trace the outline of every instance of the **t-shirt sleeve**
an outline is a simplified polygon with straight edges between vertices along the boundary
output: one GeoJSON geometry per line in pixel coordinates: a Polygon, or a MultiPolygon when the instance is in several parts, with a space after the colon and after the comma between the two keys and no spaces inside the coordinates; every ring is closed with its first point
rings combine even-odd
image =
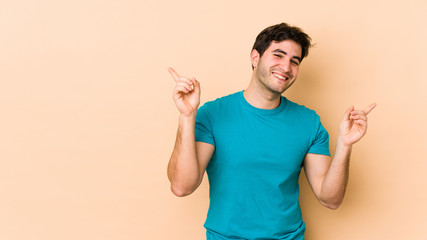
{"type": "Polygon", "coordinates": [[[320,117],[317,116],[316,120],[315,129],[315,135],[313,139],[312,143],[308,151],[308,153],[318,154],[331,156],[329,148],[329,135],[328,133],[320,121],[320,117]]]}
{"type": "Polygon", "coordinates": [[[212,131],[212,115],[210,114],[210,110],[207,104],[204,105],[198,109],[196,118],[195,129],[195,141],[208,143],[214,145],[215,145],[215,143],[212,131]]]}

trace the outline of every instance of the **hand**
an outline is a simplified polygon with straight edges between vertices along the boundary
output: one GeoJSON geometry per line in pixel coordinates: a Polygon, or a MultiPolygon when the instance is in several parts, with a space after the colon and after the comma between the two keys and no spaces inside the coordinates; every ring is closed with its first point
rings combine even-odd
{"type": "Polygon", "coordinates": [[[367,115],[371,110],[375,108],[376,104],[374,103],[370,105],[364,110],[354,110],[354,107],[352,106],[346,111],[340,125],[339,135],[338,140],[348,146],[353,144],[360,140],[365,134],[367,130],[367,115]]]}
{"type": "Polygon", "coordinates": [[[200,101],[200,85],[198,81],[194,77],[191,79],[181,76],[172,68],[168,68],[169,73],[170,73],[176,82],[176,85],[173,92],[173,98],[178,109],[183,116],[189,117],[196,114],[200,101]]]}

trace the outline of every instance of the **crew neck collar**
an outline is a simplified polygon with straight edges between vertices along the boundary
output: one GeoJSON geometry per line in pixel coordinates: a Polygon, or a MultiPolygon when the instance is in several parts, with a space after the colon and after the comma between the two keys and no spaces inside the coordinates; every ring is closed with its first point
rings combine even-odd
{"type": "Polygon", "coordinates": [[[271,115],[275,114],[284,110],[287,104],[287,99],[281,95],[280,100],[281,98],[279,106],[273,109],[263,109],[252,106],[245,98],[243,92],[245,91],[243,90],[239,93],[239,97],[243,105],[249,110],[259,114],[266,115],[271,115]]]}

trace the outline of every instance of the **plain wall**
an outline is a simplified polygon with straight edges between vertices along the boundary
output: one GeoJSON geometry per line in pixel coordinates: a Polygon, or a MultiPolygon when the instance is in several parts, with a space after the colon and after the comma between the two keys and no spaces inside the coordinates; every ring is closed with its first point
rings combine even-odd
{"type": "Polygon", "coordinates": [[[422,0],[392,1],[387,0],[346,2],[338,0],[316,1],[192,1],[78,0],[74,1],[34,0],[2,0],[0,4],[0,240],[133,239],[202,239],[206,236],[203,226],[209,202],[207,177],[196,192],[186,198],[177,198],[170,192],[166,169],[175,138],[178,116],[172,97],[174,82],[166,70],[169,65],[188,77],[194,76],[201,82],[203,102],[245,89],[251,77],[249,54],[256,35],[265,27],[281,22],[288,22],[304,29],[316,45],[301,65],[299,79],[284,95],[290,99],[317,111],[331,136],[331,151],[335,147],[338,125],[345,110],[352,104],[362,109],[372,102],[379,104],[369,115],[369,132],[353,149],[347,193],[343,205],[336,211],[326,209],[317,202],[303,174],[300,181],[302,210],[307,227],[306,235],[309,240],[344,239],[426,239],[427,163],[423,149],[426,144],[427,34],[425,28],[427,20],[427,3],[422,0]]]}

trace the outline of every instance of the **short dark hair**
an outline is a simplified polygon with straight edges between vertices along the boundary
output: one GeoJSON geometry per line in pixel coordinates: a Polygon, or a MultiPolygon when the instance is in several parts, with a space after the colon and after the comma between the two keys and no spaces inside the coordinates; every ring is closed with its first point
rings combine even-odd
{"type": "Polygon", "coordinates": [[[311,38],[305,33],[304,33],[302,29],[295,26],[292,26],[286,23],[279,23],[281,24],[274,25],[267,28],[260,32],[256,39],[254,44],[252,50],[255,49],[259,53],[261,57],[266,50],[270,45],[272,41],[280,42],[287,39],[294,41],[300,45],[302,49],[302,53],[301,60],[308,55],[309,48],[311,47],[311,38]]]}

